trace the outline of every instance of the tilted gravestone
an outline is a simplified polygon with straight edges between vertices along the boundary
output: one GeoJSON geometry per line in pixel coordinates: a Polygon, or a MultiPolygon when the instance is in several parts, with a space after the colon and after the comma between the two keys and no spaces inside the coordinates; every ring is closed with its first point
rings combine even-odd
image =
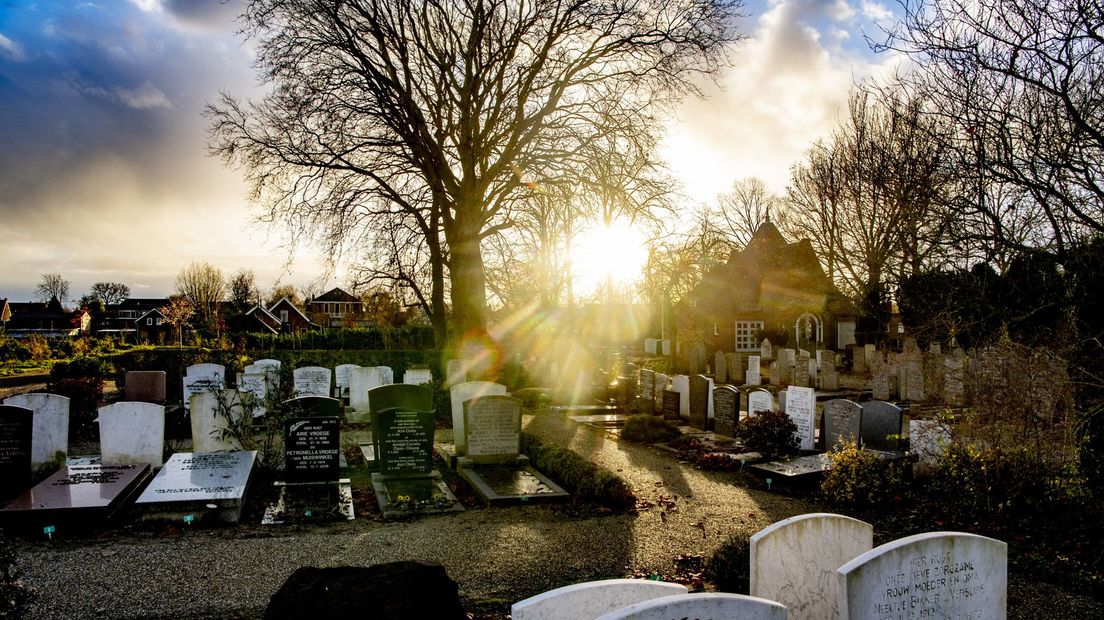
{"type": "Polygon", "coordinates": [[[465,424],[463,403],[473,398],[485,396],[506,394],[506,386],[497,383],[482,381],[474,381],[458,384],[449,389],[453,430],[453,438],[457,456],[467,455],[465,424]]]}
{"type": "Polygon", "coordinates": [[[861,423],[863,410],[861,406],[852,401],[844,399],[834,399],[824,403],[822,419],[822,437],[825,450],[831,450],[847,442],[860,443],[861,435],[861,423]]]}
{"type": "Polygon", "coordinates": [[[750,559],[750,595],[776,601],[787,607],[790,620],[815,620],[838,617],[837,586],[836,570],[845,563],[870,550],[873,546],[873,529],[871,525],[850,517],[826,513],[813,513],[800,515],[777,522],[753,535],[749,541],[750,559]]]}
{"type": "Polygon", "coordinates": [[[722,385],[713,390],[715,413],[715,432],[722,435],[734,436],[736,427],[739,420],[740,406],[740,394],[738,389],[727,385],[722,385]]]}
{"type": "Polygon", "coordinates": [[[881,401],[870,401],[862,404],[863,411],[860,436],[865,448],[877,450],[896,451],[900,450],[903,421],[902,409],[890,403],[881,401]]]}
{"type": "Polygon", "coordinates": [[[61,395],[42,393],[33,393],[9,397],[3,401],[4,404],[30,409],[34,412],[32,426],[31,455],[32,468],[37,469],[41,468],[56,469],[65,465],[68,449],[70,399],[61,395]]]}
{"type": "Polygon", "coordinates": [[[293,374],[293,391],[296,396],[318,396],[331,397],[332,371],[328,368],[313,366],[308,366],[294,369],[293,374]]]}
{"type": "Polygon", "coordinates": [[[29,489],[32,475],[32,444],[34,411],[29,408],[7,404],[0,405],[0,500],[16,497],[29,489]]]}
{"type": "Polygon", "coordinates": [[[814,388],[790,386],[786,392],[785,407],[785,412],[797,426],[796,436],[799,440],[801,450],[813,450],[815,441],[814,432],[815,400],[814,388]]]}
{"type": "Polygon", "coordinates": [[[150,403],[132,402],[119,402],[99,408],[98,414],[102,463],[106,465],[118,465],[147,464],[154,468],[162,466],[164,453],[165,410],[163,406],[150,403]]]}
{"type": "Polygon", "coordinates": [[[844,620],[875,618],[930,618],[947,619],[970,618],[1002,620],[1007,617],[1007,545],[1001,541],[968,533],[954,532],[930,532],[899,539],[875,548],[849,561],[837,569],[839,617],[844,620]]]}

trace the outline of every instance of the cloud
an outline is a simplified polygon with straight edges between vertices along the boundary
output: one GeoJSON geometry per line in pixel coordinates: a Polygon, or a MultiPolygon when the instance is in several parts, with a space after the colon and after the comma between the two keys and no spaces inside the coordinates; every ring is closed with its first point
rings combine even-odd
{"type": "Polygon", "coordinates": [[[874,0],[863,0],[861,4],[863,15],[872,20],[880,22],[887,21],[893,18],[893,13],[884,5],[874,0]]]}
{"type": "Polygon", "coordinates": [[[172,103],[164,93],[150,82],[148,81],[136,89],[117,88],[114,93],[122,103],[134,109],[141,110],[158,108],[173,109],[172,103]]]}
{"type": "Polygon", "coordinates": [[[11,39],[0,33],[0,55],[2,55],[10,60],[18,62],[27,59],[22,46],[18,42],[11,39]]]}

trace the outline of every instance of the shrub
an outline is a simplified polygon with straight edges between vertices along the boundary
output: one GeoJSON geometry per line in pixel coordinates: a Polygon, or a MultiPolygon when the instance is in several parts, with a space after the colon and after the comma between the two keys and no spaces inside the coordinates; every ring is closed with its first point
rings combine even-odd
{"type": "Polygon", "coordinates": [[[23,343],[23,345],[31,359],[38,360],[44,360],[51,357],[51,351],[49,343],[45,338],[39,335],[35,334],[26,339],[23,343]]]}
{"type": "Polygon", "coordinates": [[[621,432],[621,437],[626,440],[643,443],[651,443],[666,442],[680,436],[678,429],[672,424],[659,417],[646,414],[636,414],[628,417],[621,432]]]}
{"type": "Polygon", "coordinates": [[[567,490],[583,498],[595,501],[611,509],[621,511],[627,510],[635,506],[636,496],[623,479],[607,470],[600,468],[569,449],[558,446],[547,446],[528,433],[521,433],[521,451],[527,454],[535,467],[560,483],[567,490]]]}
{"type": "Polygon", "coordinates": [[[861,508],[865,508],[890,501],[902,494],[905,487],[902,464],[881,459],[874,453],[859,448],[855,442],[851,441],[828,453],[831,467],[821,485],[821,492],[828,501],[838,505],[861,508]]]}
{"type": "Polygon", "coordinates": [[[17,340],[12,338],[0,335],[0,361],[25,361],[31,359],[31,352],[17,340]]]}
{"type": "Polygon", "coordinates": [[[750,416],[740,421],[737,430],[737,435],[742,438],[746,446],[749,450],[761,453],[766,459],[796,453],[798,449],[799,442],[795,434],[797,430],[796,425],[788,415],[779,411],[769,411],[750,416]]]}
{"type": "Polygon", "coordinates": [[[78,357],[70,361],[61,361],[54,363],[51,372],[52,378],[72,378],[91,377],[103,379],[109,372],[109,364],[96,357],[78,357]]]}
{"type": "Polygon", "coordinates": [[[51,380],[48,384],[48,392],[70,398],[70,419],[69,426],[70,442],[93,440],[97,435],[95,421],[98,407],[103,397],[103,384],[102,379],[95,377],[64,377],[51,380]]]}
{"type": "Polygon", "coordinates": [[[750,589],[750,553],[749,536],[738,534],[732,536],[722,544],[706,562],[704,578],[713,583],[717,590],[724,592],[742,594],[748,594],[750,589]]]}

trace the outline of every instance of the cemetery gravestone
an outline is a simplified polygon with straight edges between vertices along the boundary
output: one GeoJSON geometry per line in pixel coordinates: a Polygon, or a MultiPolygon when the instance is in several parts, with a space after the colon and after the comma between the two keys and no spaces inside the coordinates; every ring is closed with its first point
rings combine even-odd
{"type": "Polygon", "coordinates": [[[503,395],[489,395],[466,400],[463,405],[466,456],[474,464],[514,463],[519,457],[521,416],[521,400],[503,395]]]}
{"type": "Polygon", "coordinates": [[[679,584],[638,579],[611,579],[574,584],[547,591],[511,605],[511,620],[568,620],[591,619],[634,603],[677,594],[687,594],[687,588],[679,584]]]}
{"type": "Polygon", "coordinates": [[[811,385],[809,374],[809,364],[810,360],[808,351],[803,351],[797,355],[797,359],[794,363],[794,375],[793,384],[799,387],[809,387],[811,385]]]}
{"type": "Polygon", "coordinates": [[[293,369],[293,391],[296,396],[322,396],[329,397],[331,393],[331,387],[332,373],[330,369],[316,366],[310,366],[293,369]]]}
{"type": "Polygon", "coordinates": [[[739,417],[740,392],[732,386],[720,386],[714,389],[715,421],[715,432],[722,435],[734,436],[739,417]]]}
{"type": "Polygon", "coordinates": [[[900,395],[903,400],[914,402],[920,402],[924,400],[923,357],[917,348],[903,355],[898,365],[898,383],[900,395]]]}
{"type": "Polygon", "coordinates": [[[335,482],[339,481],[340,455],[340,420],[336,417],[311,417],[307,418],[293,417],[284,420],[285,442],[285,479],[292,482],[335,482]]]}
{"type": "Polygon", "coordinates": [[[145,519],[164,519],[179,520],[186,514],[192,514],[198,518],[227,523],[237,523],[240,519],[245,494],[257,455],[256,451],[213,453],[174,453],[135,502],[137,508],[143,511],[145,519]]]}
{"type": "Polygon", "coordinates": [[[163,404],[166,399],[167,374],[163,371],[128,371],[124,377],[124,398],[129,401],[142,401],[163,404]]]}
{"type": "Polygon", "coordinates": [[[0,405],[0,500],[5,500],[20,495],[30,488],[32,473],[32,441],[34,412],[29,408],[7,404],[0,405]]]}
{"type": "Polygon", "coordinates": [[[680,394],[680,398],[679,413],[680,417],[689,417],[690,409],[689,405],[690,387],[690,382],[689,377],[682,375],[676,375],[672,377],[672,390],[680,394]]]}
{"type": "Polygon", "coordinates": [[[956,347],[944,360],[944,402],[949,405],[960,406],[965,403],[964,377],[965,357],[962,349],[956,347]]]}
{"type": "Polygon", "coordinates": [[[212,452],[242,450],[241,444],[232,431],[232,426],[240,427],[247,414],[238,391],[226,389],[218,392],[202,392],[191,396],[191,418],[192,448],[194,452],[212,452]]]}
{"type": "Polygon", "coordinates": [[[225,368],[221,365],[205,363],[191,366],[187,368],[182,382],[183,388],[182,400],[185,411],[190,411],[190,398],[194,394],[206,391],[221,390],[225,385],[225,368]]]}
{"type": "Polygon", "coordinates": [[[645,353],[649,355],[657,355],[657,350],[658,340],[654,338],[647,338],[644,342],[645,353]]]}
{"type": "Polygon", "coordinates": [[[734,352],[725,354],[727,377],[728,383],[741,384],[745,383],[745,373],[743,360],[745,359],[745,356],[734,352]]]}
{"type": "MultiPolygon", "coordinates": [[[[769,385],[780,385],[782,382],[780,362],[775,361],[770,363],[769,368],[769,385]]],[[[750,380],[748,382],[750,385],[750,380]]]]}
{"type": "Polygon", "coordinates": [[[814,432],[815,398],[815,393],[812,388],[792,386],[786,391],[785,404],[785,411],[798,427],[795,435],[799,438],[800,443],[799,447],[803,450],[813,450],[815,441],[814,432]]]}
{"type": "Polygon", "coordinates": [[[335,393],[338,398],[348,397],[350,388],[350,379],[352,370],[360,366],[353,364],[342,364],[335,367],[334,374],[334,378],[337,389],[335,393]]]}
{"type": "Polygon", "coordinates": [[[646,620],[695,619],[786,620],[788,612],[784,606],[776,602],[739,594],[717,593],[696,593],[663,597],[629,605],[618,610],[599,616],[596,620],[646,620]]]}
{"type": "Polygon", "coordinates": [[[284,401],[283,406],[289,415],[301,417],[341,417],[342,410],[341,401],[335,398],[320,396],[300,396],[284,401]]]}
{"type": "Polygon", "coordinates": [[[31,409],[33,413],[31,447],[31,465],[33,469],[46,468],[53,470],[64,466],[68,450],[70,399],[56,394],[33,393],[9,397],[3,401],[4,404],[31,409]]]}
{"type": "Polygon", "coordinates": [[[820,386],[823,391],[838,391],[840,386],[839,379],[839,373],[833,370],[820,373],[820,386]]]}
{"type": "Polygon", "coordinates": [[[859,445],[861,433],[862,407],[853,401],[842,399],[833,399],[823,404],[823,435],[824,449],[831,450],[847,442],[852,442],[859,445]]]}
{"type": "Polygon", "coordinates": [[[907,537],[877,547],[849,561],[837,570],[839,617],[845,620],[880,618],[1003,619],[1007,617],[1007,546],[1004,542],[972,534],[956,532],[931,532],[907,537]]]}
{"type": "Polygon", "coordinates": [[[349,391],[350,407],[357,412],[366,412],[370,409],[369,398],[370,390],[384,384],[381,369],[377,367],[358,367],[353,369],[350,374],[350,387],[349,391]]]}
{"type": "Polygon", "coordinates": [[[724,383],[728,381],[728,374],[726,360],[724,354],[720,351],[716,351],[714,358],[714,380],[719,383],[724,383]]]}
{"type": "Polygon", "coordinates": [[[665,373],[656,373],[655,378],[655,396],[658,405],[662,406],[662,398],[663,391],[668,389],[670,385],[670,378],[665,373]]]}
{"type": "Polygon", "coordinates": [[[638,385],[638,392],[640,404],[639,409],[648,414],[654,414],[655,410],[656,378],[656,373],[648,369],[641,369],[638,385]]]}
{"type": "Polygon", "coordinates": [[[773,412],[774,408],[774,403],[772,394],[768,390],[762,389],[753,389],[748,394],[748,412],[750,416],[761,412],[773,412]]]}
{"type": "Polygon", "coordinates": [[[463,404],[467,401],[477,397],[506,394],[506,386],[497,383],[481,381],[474,381],[460,384],[452,387],[449,391],[453,424],[453,437],[457,456],[467,456],[466,432],[465,427],[464,408],[463,404]]]}
{"type": "Polygon", "coordinates": [[[394,384],[394,377],[393,368],[386,366],[378,366],[380,373],[381,380],[383,385],[390,385],[394,384]]]}
{"type": "Polygon", "coordinates": [[[680,412],[682,395],[678,392],[671,390],[663,390],[662,397],[662,415],[665,420],[677,421],[680,420],[680,412]]]}
{"type": "Polygon", "coordinates": [[[708,430],[708,403],[710,395],[710,380],[702,375],[695,375],[689,378],[690,387],[689,396],[689,416],[690,426],[702,430],[708,430]]]}
{"type": "Polygon", "coordinates": [[[446,363],[446,386],[451,387],[463,383],[467,381],[467,370],[464,361],[459,359],[449,359],[446,363]]]}
{"type": "Polygon", "coordinates": [[[661,344],[662,356],[671,356],[671,339],[662,339],[661,344]]]}
{"type": "Polygon", "coordinates": [[[238,388],[241,393],[250,395],[244,400],[251,401],[250,413],[252,417],[258,417],[263,416],[266,412],[266,402],[268,391],[269,379],[268,375],[262,372],[258,373],[247,373],[242,373],[238,388]]]}
{"type": "Polygon", "coordinates": [[[836,569],[873,548],[873,529],[870,524],[846,516],[824,513],[811,513],[797,516],[777,522],[753,535],[749,541],[750,557],[750,595],[776,601],[786,606],[790,620],[820,620],[824,618],[838,618],[837,584],[836,569]]]}
{"type": "Polygon", "coordinates": [[[903,422],[902,409],[890,403],[879,401],[870,401],[862,404],[861,437],[863,446],[868,449],[888,451],[899,451],[903,422]]]}
{"type": "Polygon", "coordinates": [[[100,434],[101,456],[103,465],[119,465],[148,464],[152,468],[160,467],[163,463],[165,419],[165,410],[163,406],[150,403],[128,402],[120,402],[100,408],[98,418],[100,434]]]}
{"type": "Polygon", "coordinates": [[[872,398],[882,401],[888,400],[891,396],[890,371],[888,365],[876,359],[872,364],[872,377],[871,382],[872,398]]]}
{"type": "Polygon", "coordinates": [[[396,474],[405,475],[410,474],[419,475],[428,474],[432,469],[432,454],[434,419],[433,411],[419,411],[390,408],[379,412],[374,423],[374,434],[379,436],[379,451],[376,455],[380,462],[380,473],[387,475],[396,474]]]}
{"type": "Polygon", "coordinates": [[[0,515],[31,525],[59,525],[70,520],[83,525],[92,520],[110,517],[142,482],[147,478],[150,470],[148,465],[98,465],[78,465],[63,467],[34,487],[0,508],[0,515]]]}
{"type": "Polygon", "coordinates": [[[857,346],[849,346],[848,349],[851,354],[852,364],[852,372],[855,374],[865,374],[867,371],[867,366],[865,352],[865,348],[857,346]]]}
{"type": "Polygon", "coordinates": [[[430,369],[409,369],[405,371],[403,378],[403,383],[410,385],[423,385],[431,382],[433,379],[432,373],[430,369]]]}

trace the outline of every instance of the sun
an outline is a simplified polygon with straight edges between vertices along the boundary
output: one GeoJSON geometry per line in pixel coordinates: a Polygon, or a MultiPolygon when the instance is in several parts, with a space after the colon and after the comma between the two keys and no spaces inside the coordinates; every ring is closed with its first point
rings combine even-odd
{"type": "Polygon", "coordinates": [[[579,295],[588,295],[611,282],[616,287],[622,287],[641,278],[648,255],[645,235],[628,221],[617,219],[606,225],[599,225],[582,230],[575,238],[572,253],[572,268],[575,279],[574,288],[579,295]]]}

